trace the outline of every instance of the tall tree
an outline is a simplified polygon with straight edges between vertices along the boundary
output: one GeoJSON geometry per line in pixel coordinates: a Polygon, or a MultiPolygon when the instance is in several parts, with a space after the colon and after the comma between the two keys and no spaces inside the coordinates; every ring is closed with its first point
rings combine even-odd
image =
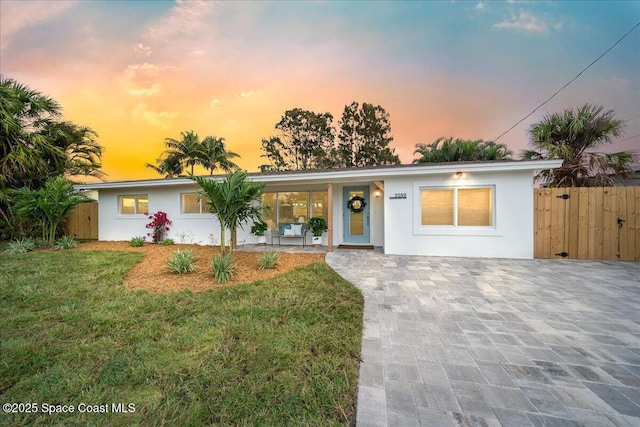
{"type": "Polygon", "coordinates": [[[562,166],[556,169],[543,170],[536,175],[536,179],[558,187],[608,186],[615,185],[615,177],[630,178],[633,172],[632,164],[639,159],[632,152],[605,153],[593,151],[623,134],[621,121],[614,118],[614,110],[603,111],[605,107],[589,104],[576,109],[566,109],[561,113],[548,114],[539,122],[532,125],[529,131],[532,150],[527,150],[522,153],[523,159],[564,159],[562,166]]]}
{"type": "Polygon", "coordinates": [[[269,164],[260,165],[259,167],[262,172],[275,171],[280,171],[289,170],[289,166],[282,153],[285,151],[285,146],[280,137],[272,136],[271,137],[262,139],[261,144],[261,148],[264,153],[260,156],[269,159],[269,164]]]}
{"type": "Polygon", "coordinates": [[[226,229],[231,230],[231,240],[229,246],[230,253],[233,253],[234,236],[237,228],[252,220],[259,220],[264,208],[260,205],[261,197],[265,184],[250,181],[246,172],[241,170],[236,170],[229,173],[222,181],[191,175],[192,179],[201,187],[200,196],[205,200],[208,210],[216,216],[220,225],[221,236],[220,241],[222,254],[226,249],[226,229]]]}
{"type": "Polygon", "coordinates": [[[195,165],[202,165],[205,161],[205,155],[198,134],[192,131],[184,132],[181,132],[181,139],[165,138],[165,144],[167,149],[164,153],[165,156],[178,158],[183,167],[190,168],[190,173],[193,174],[195,165]]]}
{"type": "Polygon", "coordinates": [[[238,168],[238,165],[231,160],[240,156],[237,153],[227,150],[224,138],[220,138],[213,136],[207,136],[201,141],[198,134],[192,131],[181,132],[181,139],[165,138],[166,149],[156,161],[156,164],[145,163],[145,166],[151,168],[161,175],[168,177],[180,176],[185,168],[189,168],[191,176],[194,174],[195,166],[202,166],[210,171],[211,176],[217,168],[226,172],[238,168]]]}
{"type": "Polygon", "coordinates": [[[180,176],[183,172],[183,168],[182,163],[179,157],[173,154],[167,155],[164,154],[160,157],[156,159],[156,164],[146,163],[145,167],[151,168],[159,174],[165,176],[165,178],[172,178],[180,176]]]}
{"type": "Polygon", "coordinates": [[[52,141],[53,145],[61,149],[65,152],[65,161],[58,173],[67,175],[68,177],[79,176],[90,176],[101,179],[105,178],[105,173],[100,170],[102,166],[101,161],[104,149],[97,141],[97,133],[90,128],[84,126],[80,126],[68,121],[54,123],[46,127],[43,131],[43,135],[52,141]]]}
{"type": "Polygon", "coordinates": [[[60,148],[55,146],[50,139],[46,138],[41,132],[55,122],[61,115],[61,106],[53,99],[29,88],[15,80],[0,75],[0,143],[0,186],[7,186],[11,188],[18,188],[26,185],[30,187],[34,186],[31,181],[34,176],[47,177],[50,173],[51,162],[56,168],[65,162],[65,152],[60,148]]]}
{"type": "Polygon", "coordinates": [[[414,153],[421,157],[413,160],[413,163],[435,163],[465,161],[479,161],[506,160],[510,159],[513,153],[503,144],[499,144],[492,141],[455,139],[452,137],[448,138],[440,137],[430,144],[425,144],[421,143],[417,144],[414,153]]]}
{"type": "Polygon", "coordinates": [[[14,189],[25,188],[35,190],[42,188],[50,177],[62,175],[71,176],[92,176],[101,178],[105,175],[100,171],[103,148],[96,141],[97,134],[89,128],[61,120],[61,106],[55,100],[12,79],[0,75],[0,237],[11,238],[23,233],[28,222],[22,220],[20,216],[14,214],[14,189]]]}
{"type": "Polygon", "coordinates": [[[228,172],[239,167],[231,159],[240,157],[237,153],[227,150],[225,144],[225,139],[212,136],[207,136],[202,141],[203,159],[204,157],[203,166],[210,170],[210,175],[213,175],[214,171],[218,169],[228,172]]]}
{"type": "Polygon", "coordinates": [[[361,107],[357,102],[353,102],[349,105],[345,106],[340,124],[339,142],[335,151],[336,165],[342,167],[355,167],[400,164],[399,157],[395,154],[395,150],[388,146],[393,140],[391,133],[391,127],[388,113],[380,106],[375,106],[369,103],[363,103],[361,107]]]}
{"type": "Polygon", "coordinates": [[[103,148],[96,141],[97,135],[92,129],[66,121],[61,121],[61,106],[53,99],[27,87],[13,79],[0,76],[0,152],[0,187],[17,188],[40,188],[48,178],[55,175],[104,177],[104,173],[100,172],[103,148]]]}
{"type": "Polygon", "coordinates": [[[282,118],[274,127],[281,132],[279,136],[262,139],[263,156],[269,160],[269,164],[261,165],[261,170],[298,170],[324,168],[332,166],[331,152],[333,148],[335,138],[332,124],[333,116],[329,113],[315,113],[310,111],[297,108],[286,111],[282,118]]]}

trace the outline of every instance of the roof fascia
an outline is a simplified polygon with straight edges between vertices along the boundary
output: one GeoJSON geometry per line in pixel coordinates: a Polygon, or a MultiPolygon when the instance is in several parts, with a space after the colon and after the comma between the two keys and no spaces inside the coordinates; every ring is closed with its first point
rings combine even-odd
{"type": "MultiPolygon", "coordinates": [[[[283,174],[253,175],[249,178],[255,182],[276,183],[298,183],[331,182],[341,180],[352,181],[376,179],[380,180],[386,177],[394,177],[443,174],[459,172],[493,172],[528,171],[557,168],[562,165],[563,159],[555,160],[538,160],[507,162],[460,163],[454,162],[443,164],[428,164],[423,166],[419,165],[407,167],[393,167],[383,168],[327,170],[316,172],[289,173],[283,174]]],[[[135,181],[124,181],[82,184],[76,185],[76,188],[87,190],[117,189],[195,185],[194,181],[187,178],[180,178],[176,179],[166,179],[135,181]]],[[[220,180],[225,176],[215,176],[210,179],[220,180]]]]}

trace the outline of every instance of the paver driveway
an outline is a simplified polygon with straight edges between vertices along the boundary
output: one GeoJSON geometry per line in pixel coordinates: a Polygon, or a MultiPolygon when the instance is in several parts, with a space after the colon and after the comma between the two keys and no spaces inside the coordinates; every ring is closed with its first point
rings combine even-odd
{"type": "Polygon", "coordinates": [[[357,412],[357,426],[579,426],[640,426],[640,263],[551,260],[508,260],[397,256],[368,251],[340,250],[326,255],[329,265],[363,291],[365,297],[364,326],[357,412]]]}

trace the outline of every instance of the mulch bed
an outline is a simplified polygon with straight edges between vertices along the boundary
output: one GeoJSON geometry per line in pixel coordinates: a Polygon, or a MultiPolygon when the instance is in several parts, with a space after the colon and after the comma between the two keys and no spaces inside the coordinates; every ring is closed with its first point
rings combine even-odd
{"type": "Polygon", "coordinates": [[[127,241],[112,242],[100,241],[80,243],[74,250],[86,251],[90,250],[103,251],[128,251],[144,253],[144,259],[132,268],[125,279],[124,284],[132,289],[141,289],[153,292],[164,293],[173,292],[187,289],[194,292],[268,279],[297,267],[324,260],[324,254],[312,253],[280,253],[280,258],[276,269],[268,270],[259,270],[258,258],[263,254],[259,252],[245,252],[235,251],[233,256],[236,266],[236,273],[227,284],[219,284],[214,279],[210,263],[213,256],[219,253],[219,247],[180,244],[165,246],[146,243],[141,247],[131,247],[127,241]],[[191,249],[196,257],[196,265],[200,268],[196,272],[185,274],[175,274],[165,267],[165,263],[169,260],[175,250],[191,249]]]}

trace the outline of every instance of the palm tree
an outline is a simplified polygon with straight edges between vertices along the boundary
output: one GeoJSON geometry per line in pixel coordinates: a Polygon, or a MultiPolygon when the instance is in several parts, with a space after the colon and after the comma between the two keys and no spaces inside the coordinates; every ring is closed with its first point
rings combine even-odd
{"type": "Polygon", "coordinates": [[[102,179],[105,177],[105,173],[100,170],[102,166],[101,161],[104,148],[96,142],[97,133],[90,128],[85,126],[79,126],[71,122],[64,121],[50,124],[43,132],[52,142],[55,146],[62,149],[65,153],[66,159],[62,169],[57,171],[60,174],[64,174],[71,177],[76,176],[90,176],[102,179]]]}
{"type": "Polygon", "coordinates": [[[49,246],[53,246],[55,242],[56,232],[59,225],[62,220],[70,211],[74,207],[79,204],[89,200],[84,196],[75,191],[72,183],[62,176],[58,176],[45,183],[44,187],[38,190],[23,188],[16,190],[15,195],[16,200],[15,209],[17,214],[24,216],[41,223],[42,227],[43,239],[47,241],[49,246]]]}
{"type": "Polygon", "coordinates": [[[55,100],[29,88],[13,79],[0,76],[0,142],[0,185],[15,188],[31,184],[32,177],[37,176],[46,177],[50,172],[51,165],[59,166],[65,162],[65,154],[63,150],[56,146],[41,132],[61,115],[61,107],[55,100]]]}
{"type": "Polygon", "coordinates": [[[202,149],[205,159],[203,163],[204,167],[210,170],[210,176],[217,168],[227,172],[238,168],[238,165],[234,163],[231,159],[240,157],[237,153],[226,150],[224,138],[220,138],[213,136],[207,136],[202,141],[202,149]]]}
{"type": "Polygon", "coordinates": [[[229,245],[230,253],[233,254],[233,244],[237,226],[242,226],[246,223],[260,219],[264,208],[259,204],[265,184],[249,181],[247,172],[240,170],[236,170],[228,174],[223,181],[217,181],[212,179],[190,175],[192,179],[201,187],[200,196],[206,200],[206,204],[210,212],[216,215],[220,225],[221,233],[220,243],[221,253],[225,253],[226,243],[225,235],[228,228],[231,232],[231,241],[229,245]]]}
{"type": "Polygon", "coordinates": [[[557,187],[607,186],[615,185],[614,177],[629,178],[633,172],[632,165],[637,159],[637,155],[631,152],[603,153],[593,151],[623,134],[621,121],[614,118],[613,110],[604,111],[604,107],[588,104],[576,109],[566,109],[561,113],[548,114],[538,123],[532,125],[529,131],[533,150],[527,150],[522,153],[523,159],[564,159],[562,166],[556,169],[542,170],[535,178],[557,187]]]}
{"type": "Polygon", "coordinates": [[[413,153],[421,155],[418,159],[414,159],[413,163],[434,163],[465,161],[478,161],[507,160],[511,158],[512,152],[503,144],[498,144],[492,141],[454,139],[453,137],[447,138],[440,137],[430,144],[416,144],[416,149],[413,153]]]}
{"type": "Polygon", "coordinates": [[[154,170],[159,174],[165,176],[165,178],[173,178],[179,176],[183,173],[183,168],[180,160],[177,155],[172,154],[170,155],[162,156],[156,160],[156,165],[154,165],[146,162],[145,166],[154,170]]]}
{"type": "Polygon", "coordinates": [[[481,158],[478,160],[507,160],[512,158],[513,152],[510,150],[508,150],[506,145],[497,143],[493,141],[483,141],[482,143],[481,158]]]}
{"type": "Polygon", "coordinates": [[[448,138],[440,137],[430,144],[424,144],[422,143],[416,144],[416,149],[413,153],[422,156],[418,159],[414,159],[413,163],[442,162],[452,162],[458,160],[458,146],[453,141],[453,137],[448,138]]]}
{"type": "Polygon", "coordinates": [[[181,132],[182,139],[178,140],[171,138],[165,138],[165,144],[167,149],[163,154],[168,157],[171,156],[175,156],[184,167],[190,167],[190,172],[193,176],[194,170],[194,166],[204,164],[206,160],[204,151],[198,135],[192,131],[181,132]]]}

